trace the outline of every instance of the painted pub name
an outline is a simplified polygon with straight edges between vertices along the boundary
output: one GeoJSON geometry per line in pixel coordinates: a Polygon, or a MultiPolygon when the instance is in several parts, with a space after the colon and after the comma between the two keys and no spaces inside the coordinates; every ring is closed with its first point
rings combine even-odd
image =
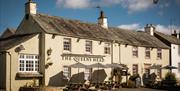
{"type": "Polygon", "coordinates": [[[100,62],[104,62],[104,60],[103,56],[98,56],[97,54],[97,56],[83,55],[76,55],[78,54],[74,55],[76,54],[72,55],[70,54],[66,55],[68,54],[64,55],[64,54],[60,56],[62,56],[62,60],[67,60],[72,61],[70,60],[79,61],[77,62],[82,61],[87,61],[100,62]]]}

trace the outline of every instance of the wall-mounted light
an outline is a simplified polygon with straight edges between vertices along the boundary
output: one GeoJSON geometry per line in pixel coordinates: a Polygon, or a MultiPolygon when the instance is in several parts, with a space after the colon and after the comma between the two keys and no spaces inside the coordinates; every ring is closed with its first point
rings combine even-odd
{"type": "Polygon", "coordinates": [[[80,40],[80,38],[77,38],[77,42],[81,41],[80,40]]]}
{"type": "Polygon", "coordinates": [[[53,63],[54,62],[50,61],[45,64],[45,68],[49,68],[48,67],[53,65],[53,63]]]}
{"type": "Polygon", "coordinates": [[[19,52],[26,49],[23,47],[25,46],[21,45],[19,46],[15,49],[15,52],[19,52]]]}
{"type": "Polygon", "coordinates": [[[150,49],[153,50],[153,47],[150,49]]]}
{"type": "Polygon", "coordinates": [[[50,56],[52,52],[52,49],[51,48],[47,50],[47,55],[50,56]]]}
{"type": "Polygon", "coordinates": [[[99,46],[102,42],[103,41],[99,41],[99,46]]]}
{"type": "Polygon", "coordinates": [[[129,44],[125,44],[125,47],[129,46],[127,45],[129,44]]]}
{"type": "Polygon", "coordinates": [[[52,37],[53,40],[56,36],[56,34],[53,34],[52,37]]]}

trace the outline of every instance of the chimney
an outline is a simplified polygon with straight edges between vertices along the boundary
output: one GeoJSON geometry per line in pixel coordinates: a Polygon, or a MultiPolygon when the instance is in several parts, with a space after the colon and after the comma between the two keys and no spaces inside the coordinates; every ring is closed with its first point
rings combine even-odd
{"type": "Polygon", "coordinates": [[[103,11],[101,9],[100,14],[100,15],[98,19],[98,25],[100,25],[102,27],[107,29],[108,28],[107,17],[105,17],[105,15],[103,11]]]}
{"type": "Polygon", "coordinates": [[[29,1],[25,4],[25,15],[34,14],[36,14],[37,8],[36,7],[36,3],[31,0],[27,0],[29,1]]]}
{"type": "Polygon", "coordinates": [[[175,38],[180,39],[179,36],[180,38],[180,33],[177,33],[175,29],[173,34],[170,35],[177,37],[175,38]]]}
{"type": "Polygon", "coordinates": [[[154,36],[155,28],[152,24],[147,24],[145,28],[145,32],[149,33],[150,35],[154,36]]]}

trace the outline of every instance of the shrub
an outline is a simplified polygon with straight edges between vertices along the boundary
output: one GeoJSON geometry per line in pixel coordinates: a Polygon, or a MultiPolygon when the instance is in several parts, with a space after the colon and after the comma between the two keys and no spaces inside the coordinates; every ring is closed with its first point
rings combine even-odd
{"type": "Polygon", "coordinates": [[[136,86],[135,87],[135,82],[131,80],[128,80],[127,83],[125,82],[122,83],[121,86],[127,88],[135,88],[136,86]]]}
{"type": "Polygon", "coordinates": [[[165,79],[163,80],[162,81],[162,85],[167,86],[175,86],[176,84],[176,78],[174,73],[169,72],[165,75],[165,79]]]}
{"type": "Polygon", "coordinates": [[[176,77],[174,73],[168,72],[165,76],[165,80],[176,80],[176,77]]]}

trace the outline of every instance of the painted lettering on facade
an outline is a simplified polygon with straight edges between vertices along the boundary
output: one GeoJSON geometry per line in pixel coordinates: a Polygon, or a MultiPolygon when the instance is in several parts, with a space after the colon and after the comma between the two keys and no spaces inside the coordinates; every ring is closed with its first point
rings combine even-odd
{"type": "Polygon", "coordinates": [[[70,60],[79,61],[86,61],[99,62],[104,62],[104,58],[102,56],[90,57],[92,56],[83,55],[79,56],[69,55],[62,55],[62,60],[67,60],[72,61],[70,60]]]}

